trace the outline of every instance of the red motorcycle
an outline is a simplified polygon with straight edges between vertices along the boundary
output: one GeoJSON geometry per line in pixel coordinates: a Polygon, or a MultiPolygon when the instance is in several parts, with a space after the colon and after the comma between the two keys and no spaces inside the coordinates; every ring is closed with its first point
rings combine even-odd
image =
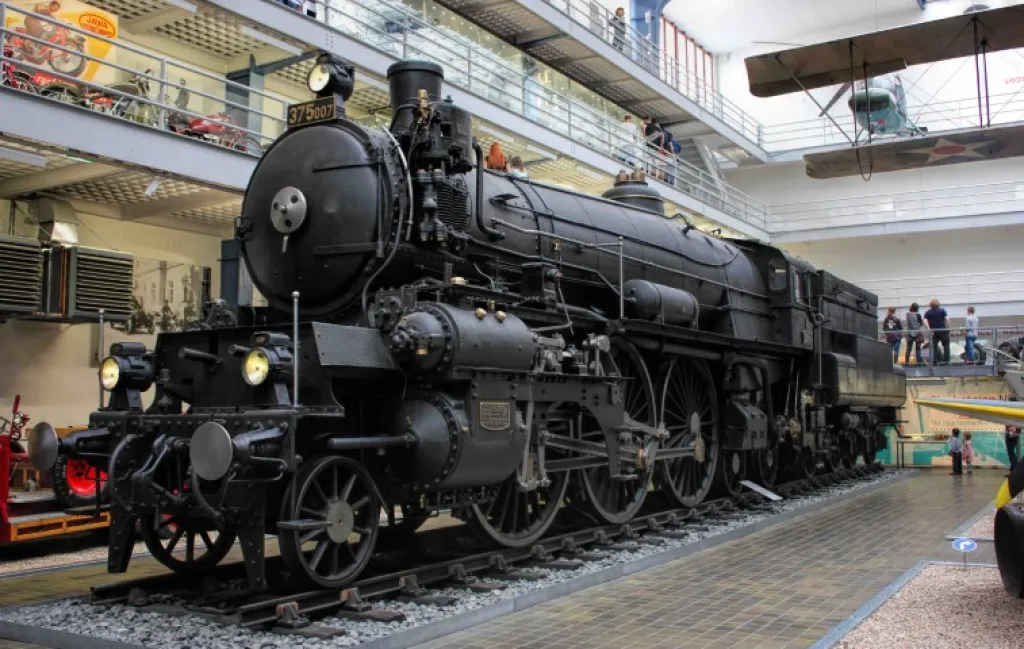
{"type": "Polygon", "coordinates": [[[173,113],[167,117],[167,128],[176,133],[255,155],[262,155],[262,146],[256,138],[233,126],[233,119],[225,113],[211,114],[204,118],[193,118],[183,112],[188,110],[190,95],[184,86],[184,79],[182,79],[175,105],[180,112],[173,113]]]}
{"type": "Polygon", "coordinates": [[[3,48],[3,58],[0,62],[0,85],[6,86],[35,94],[38,92],[38,88],[33,82],[30,74],[18,69],[11,61],[13,57],[13,48],[5,42],[3,48]]]}
{"type": "Polygon", "coordinates": [[[16,58],[38,65],[48,64],[59,73],[75,77],[79,76],[84,70],[87,64],[85,55],[86,37],[73,33],[55,21],[38,19],[32,16],[25,16],[25,26],[15,28],[15,32],[25,36],[12,36],[11,42],[16,58]]]}

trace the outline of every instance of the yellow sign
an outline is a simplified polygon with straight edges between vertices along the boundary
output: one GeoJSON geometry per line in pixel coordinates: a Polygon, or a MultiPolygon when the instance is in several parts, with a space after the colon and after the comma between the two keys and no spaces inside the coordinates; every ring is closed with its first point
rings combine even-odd
{"type": "Polygon", "coordinates": [[[116,39],[119,33],[118,20],[116,15],[77,0],[64,0],[48,2],[38,2],[31,0],[15,0],[7,5],[5,27],[16,34],[8,40],[15,58],[69,77],[100,83],[109,83],[115,79],[115,69],[105,64],[116,62],[116,46],[106,41],[88,35],[93,34],[108,39],[116,39]]]}

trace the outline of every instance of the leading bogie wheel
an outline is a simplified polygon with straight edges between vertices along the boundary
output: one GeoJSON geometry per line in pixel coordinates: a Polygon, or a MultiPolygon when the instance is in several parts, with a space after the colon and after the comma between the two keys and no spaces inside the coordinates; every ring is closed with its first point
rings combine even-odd
{"type": "MultiPolygon", "coordinates": [[[[633,518],[645,501],[653,472],[653,463],[647,462],[630,473],[623,462],[622,475],[613,479],[607,464],[578,471],[577,494],[584,510],[598,520],[610,524],[623,523],[633,518]]],[[[603,355],[605,375],[616,372],[629,379],[624,386],[625,414],[635,421],[653,427],[657,426],[657,410],[652,383],[644,360],[633,346],[619,339],[613,339],[610,352],[603,355]]],[[[585,441],[605,444],[605,436],[593,417],[585,411],[573,420],[578,429],[573,433],[585,441]]],[[[656,449],[656,442],[636,433],[633,442],[643,445],[647,454],[656,449]]]]}
{"type": "Polygon", "coordinates": [[[148,550],[159,562],[177,574],[192,577],[205,576],[231,551],[236,535],[229,531],[221,531],[204,526],[200,519],[185,519],[170,515],[161,516],[158,520],[154,514],[143,514],[139,520],[139,532],[148,550]]]}
{"type": "Polygon", "coordinates": [[[349,458],[341,456],[323,456],[304,464],[283,497],[281,520],[306,520],[318,525],[307,530],[283,529],[278,532],[281,556],[291,572],[301,579],[324,588],[338,588],[354,580],[365,567],[374,553],[380,522],[380,504],[372,478],[364,466],[349,458]],[[293,501],[291,491],[294,487],[298,493],[294,501],[298,511],[291,511],[293,501]]]}
{"type": "Polygon", "coordinates": [[[728,496],[737,496],[742,490],[741,482],[746,476],[746,452],[742,450],[722,448],[716,478],[716,484],[723,493],[728,496]]]}
{"type": "Polygon", "coordinates": [[[704,501],[711,489],[719,460],[718,404],[713,380],[707,365],[703,360],[675,359],[670,362],[659,383],[661,387],[660,416],[669,435],[665,448],[692,448],[692,456],[666,460],[658,463],[658,480],[661,490],[673,502],[684,507],[694,507],[704,501]]]}
{"type": "Polygon", "coordinates": [[[762,449],[756,449],[750,452],[750,467],[753,469],[754,477],[763,486],[769,488],[773,486],[777,479],[779,468],[779,450],[777,445],[772,445],[762,449]]]}
{"type": "Polygon", "coordinates": [[[82,459],[70,457],[66,455],[59,455],[56,462],[51,470],[51,480],[55,496],[63,507],[68,509],[78,507],[91,506],[96,504],[97,484],[99,489],[101,503],[108,499],[107,486],[107,476],[105,471],[95,468],[82,459]]]}

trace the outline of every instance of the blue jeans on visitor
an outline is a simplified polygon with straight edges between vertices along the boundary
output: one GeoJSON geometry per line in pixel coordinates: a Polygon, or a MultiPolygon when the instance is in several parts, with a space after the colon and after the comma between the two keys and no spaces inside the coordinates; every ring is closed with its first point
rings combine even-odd
{"type": "Polygon", "coordinates": [[[891,344],[892,347],[893,359],[894,364],[899,362],[899,354],[901,346],[902,338],[896,338],[891,344]]]}
{"type": "Polygon", "coordinates": [[[974,363],[975,346],[976,336],[966,336],[966,359],[968,363],[974,363]]]}

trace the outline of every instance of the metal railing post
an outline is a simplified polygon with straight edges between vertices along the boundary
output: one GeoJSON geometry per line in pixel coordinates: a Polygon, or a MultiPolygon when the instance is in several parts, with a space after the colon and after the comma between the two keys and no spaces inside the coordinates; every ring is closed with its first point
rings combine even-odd
{"type": "Polygon", "coordinates": [[[166,91],[167,73],[167,62],[165,58],[160,58],[160,78],[158,99],[159,103],[158,118],[159,127],[165,130],[167,122],[167,111],[164,104],[168,103],[168,99],[166,91]]]}

